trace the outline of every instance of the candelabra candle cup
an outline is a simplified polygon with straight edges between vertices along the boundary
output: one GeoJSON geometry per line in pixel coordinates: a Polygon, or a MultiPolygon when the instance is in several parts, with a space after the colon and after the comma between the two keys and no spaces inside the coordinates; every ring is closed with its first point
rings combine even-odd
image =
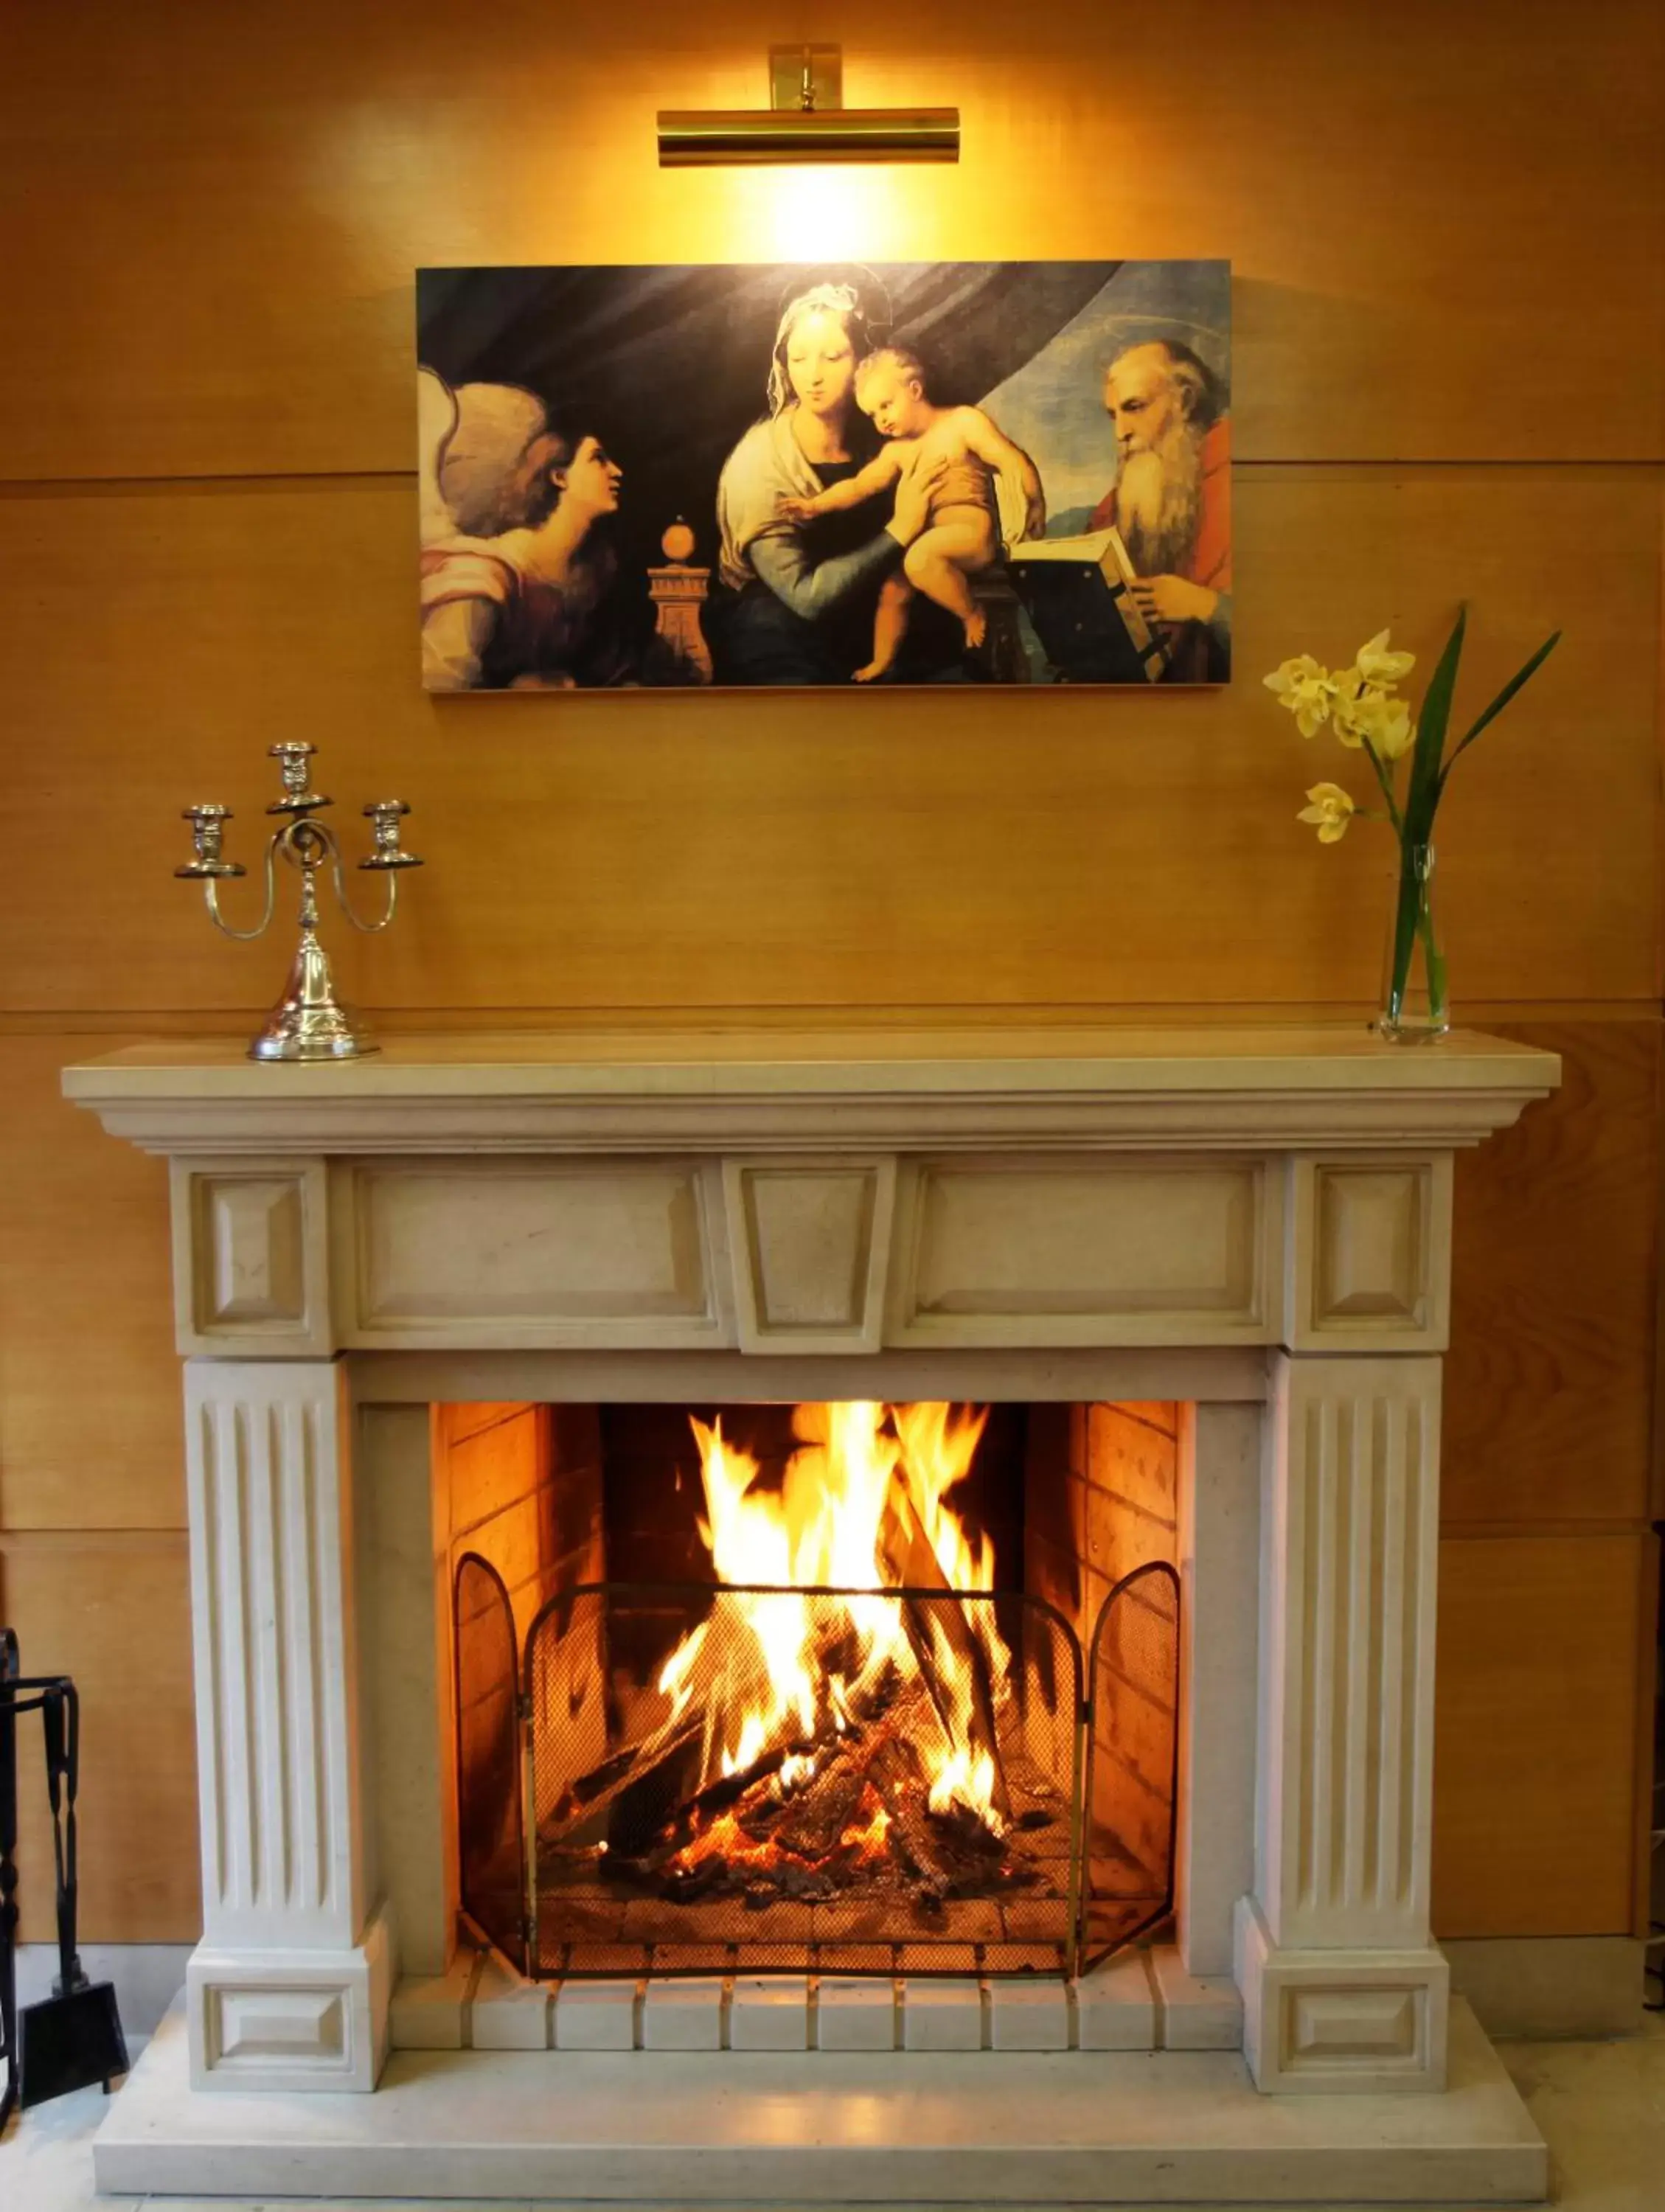
{"type": "Polygon", "coordinates": [[[307,741],[282,741],[268,747],[268,756],[279,761],[284,795],[267,805],[268,814],[301,814],[330,806],[333,802],[328,796],[309,790],[310,769],[308,764],[317,748],[307,741]]]}
{"type": "Polygon", "coordinates": [[[373,849],[357,866],[386,877],[386,906],[379,919],[365,920],[355,912],[346,893],[340,844],[330,825],[313,817],[332,800],[311,788],[312,744],[286,740],[268,749],[279,763],[283,794],[267,806],[266,814],[285,817],[268,837],[264,853],[265,897],[263,915],[251,927],[237,927],[220,911],[218,881],[247,872],[223,854],[224,827],[231,811],[220,804],[199,804],[183,811],[192,827],[193,858],[173,871],[177,877],[202,880],[210,917],[223,934],[243,942],[264,935],[276,911],[277,861],[280,858],[300,872],[299,941],[284,993],[249,1046],[250,1057],[264,1060],[311,1061],[351,1059],[377,1050],[362,1025],[337,997],[326,954],[319,939],[318,874],[328,868],[340,910],[353,928],[369,935],[388,927],[397,909],[398,875],[422,861],[402,848],[401,823],[410,807],[399,799],[373,801],[362,809],[372,825],[373,849]]]}
{"type": "Polygon", "coordinates": [[[410,811],[409,804],[397,799],[368,803],[362,811],[372,823],[374,842],[372,853],[359,861],[359,869],[366,871],[386,871],[422,865],[419,859],[402,849],[400,822],[410,811]]]}
{"type": "Polygon", "coordinates": [[[226,860],[222,856],[223,824],[231,818],[231,810],[219,804],[204,804],[185,808],[181,817],[192,823],[194,860],[175,869],[175,877],[185,878],[208,878],[242,877],[246,872],[241,864],[226,860]]]}

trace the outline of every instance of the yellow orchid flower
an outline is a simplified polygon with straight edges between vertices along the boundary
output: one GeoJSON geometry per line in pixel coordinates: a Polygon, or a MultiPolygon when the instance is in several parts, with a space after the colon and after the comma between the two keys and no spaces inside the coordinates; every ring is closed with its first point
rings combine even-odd
{"type": "Polygon", "coordinates": [[[1339,741],[1355,750],[1366,739],[1379,759],[1390,762],[1398,760],[1414,743],[1415,730],[1407,702],[1368,685],[1354,695],[1339,697],[1333,710],[1333,726],[1339,741]]]}
{"type": "Polygon", "coordinates": [[[1336,692],[1336,680],[1309,653],[1283,662],[1277,671],[1263,678],[1263,683],[1295,716],[1302,737],[1311,738],[1328,720],[1336,692]]]}
{"type": "Polygon", "coordinates": [[[1344,836],[1355,810],[1355,802],[1344,789],[1332,782],[1322,781],[1309,789],[1306,795],[1311,804],[1297,814],[1297,820],[1316,825],[1320,842],[1328,844],[1337,842],[1344,836]]]}
{"type": "Polygon", "coordinates": [[[1356,659],[1359,677],[1367,684],[1388,687],[1403,679],[1415,665],[1415,656],[1411,653],[1389,650],[1389,630],[1383,628],[1361,648],[1356,659]]]}

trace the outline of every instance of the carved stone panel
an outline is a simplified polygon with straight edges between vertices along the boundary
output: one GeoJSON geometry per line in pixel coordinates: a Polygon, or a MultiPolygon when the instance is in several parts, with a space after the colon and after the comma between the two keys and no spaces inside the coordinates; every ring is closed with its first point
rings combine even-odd
{"type": "Polygon", "coordinates": [[[177,1333],[181,1351],[228,1356],[319,1356],[331,1350],[327,1252],[326,1176],[322,1163],[241,1161],[176,1163],[172,1174],[177,1333]]]}
{"type": "Polygon", "coordinates": [[[1043,1346],[1264,1343],[1276,1340],[1279,1324],[1278,1182],[1261,1162],[1229,1159],[1172,1163],[1036,1156],[1016,1159],[945,1160],[905,1166],[900,1185],[887,1341],[896,1345],[1043,1346]]]}
{"type": "Polygon", "coordinates": [[[889,1256],[896,1175],[894,1160],[797,1162],[728,1160],[724,1168],[740,1346],[747,1352],[874,1352],[880,1346],[884,1277],[889,1256]]]}
{"type": "Polygon", "coordinates": [[[1290,1249],[1291,1347],[1297,1349],[1441,1350],[1448,1340],[1451,1188],[1451,1159],[1446,1155],[1435,1158],[1323,1162],[1304,1158],[1293,1163],[1290,1249]]]}
{"type": "Polygon", "coordinates": [[[541,1159],[366,1164],[342,1170],[336,1196],[335,1275],[344,1344],[380,1348],[709,1348],[733,1342],[720,1187],[716,1167],[680,1160],[618,1158],[574,1164],[541,1159]]]}
{"type": "Polygon", "coordinates": [[[213,2045],[217,2066],[235,2067],[258,2062],[262,2067],[301,2062],[310,2069],[333,2060],[345,2069],[348,2061],[348,2010],[343,1990],[242,1988],[216,1988],[212,1993],[213,2045]]]}
{"type": "Polygon", "coordinates": [[[1332,2067],[1351,2057],[1373,2063],[1412,2057],[1418,2049],[1419,2017],[1426,2007],[1425,1988],[1340,1987],[1327,1989],[1291,1988],[1285,1992],[1284,2057],[1287,2067],[1314,2060],[1332,2067]]]}

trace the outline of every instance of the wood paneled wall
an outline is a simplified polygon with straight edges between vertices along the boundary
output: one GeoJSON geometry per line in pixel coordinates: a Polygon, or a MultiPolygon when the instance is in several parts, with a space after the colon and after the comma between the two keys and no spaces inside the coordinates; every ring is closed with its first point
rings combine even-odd
{"type": "Polygon", "coordinates": [[[429,868],[387,940],[342,945],[343,983],[393,1027],[793,1010],[800,1017],[1364,1013],[1379,975],[1387,856],[1317,848],[1291,816],[1334,754],[1302,744],[1256,678],[1296,649],[1340,660],[1382,623],[1426,654],[1468,597],[1474,703],[1556,625],[1564,647],[1465,768],[1441,823],[1439,888],[1461,1012],[1560,1049],[1566,1089],[1460,1170],[1438,1753],[1437,1918],[1446,1935],[1625,1930],[1636,1917],[1645,1648],[1652,1632],[1650,1479],[1661,1045],[1658,821],[1662,481],[1665,475],[1665,187],[1658,159],[1665,20],[1648,0],[1403,0],[1390,19],[1318,0],[1177,0],[1146,21],[1081,0],[1021,15],[991,0],[933,0],[848,31],[851,99],[958,101],[966,152],[951,170],[659,173],[653,110],[760,98],[764,46],[808,20],[775,7],[504,0],[489,16],[429,1],[15,1],[1,93],[0,594],[9,726],[0,989],[0,1600],[36,1663],[74,1667],[88,1688],[87,1936],[155,1940],[191,1935],[197,1908],[178,1382],[166,1325],[164,1175],[56,1100],[62,1062],[162,1028],[240,1028],[276,986],[280,953],[226,946],[168,872],[185,848],[180,804],[222,796],[252,836],[276,737],[317,739],[329,789],[407,793],[429,868]],[[427,699],[416,683],[410,272],[422,263],[1226,255],[1235,264],[1238,681],[1189,696],[427,699]]]}

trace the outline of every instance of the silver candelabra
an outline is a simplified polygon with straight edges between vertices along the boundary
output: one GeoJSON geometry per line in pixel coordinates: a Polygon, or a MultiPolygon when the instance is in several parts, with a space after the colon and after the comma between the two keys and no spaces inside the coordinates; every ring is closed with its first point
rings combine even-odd
{"type": "Polygon", "coordinates": [[[224,825],[233,817],[231,809],[214,803],[188,806],[182,816],[193,825],[194,858],[173,871],[177,878],[203,880],[210,917],[226,936],[245,942],[262,936],[274,918],[278,856],[300,870],[300,940],[284,992],[249,1048],[249,1057],[263,1060],[313,1061],[352,1058],[379,1049],[336,995],[327,957],[318,939],[317,874],[330,866],[340,908],[351,926],[367,934],[388,927],[397,909],[398,872],[422,865],[420,859],[402,849],[400,823],[410,808],[400,799],[374,800],[362,810],[373,824],[374,848],[356,866],[386,877],[386,906],[379,921],[365,921],[354,912],[344,886],[341,847],[330,826],[313,817],[333,801],[309,788],[312,743],[286,740],[267,749],[279,763],[284,792],[265,809],[268,815],[285,817],[265,846],[265,911],[253,928],[237,929],[220,912],[219,881],[246,875],[246,867],[222,856],[224,825]]]}

